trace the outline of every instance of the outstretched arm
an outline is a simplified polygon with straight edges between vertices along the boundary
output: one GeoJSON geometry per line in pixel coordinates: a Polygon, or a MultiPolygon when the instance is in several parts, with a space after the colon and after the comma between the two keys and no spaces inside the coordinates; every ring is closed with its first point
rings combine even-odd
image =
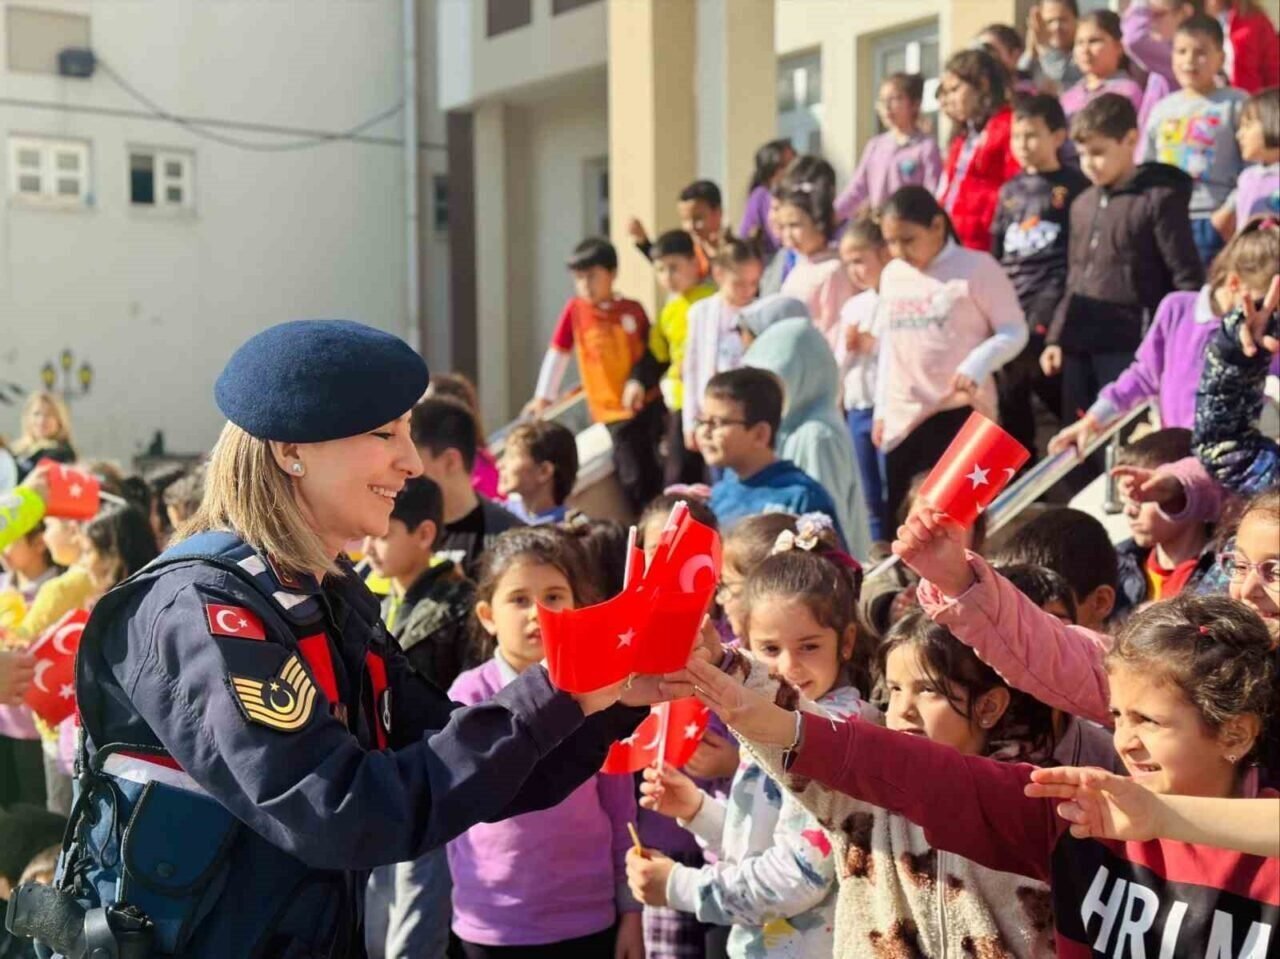
{"type": "Polygon", "coordinates": [[[1100,838],[1138,843],[1162,837],[1182,842],[1216,846],[1262,857],[1280,857],[1280,798],[1228,799],[1156,794],[1130,779],[1096,768],[1060,767],[1034,770],[1025,791],[1028,797],[1064,800],[1056,806],[1060,817],[1071,823],[1070,830],[1076,838],[1100,838]]]}

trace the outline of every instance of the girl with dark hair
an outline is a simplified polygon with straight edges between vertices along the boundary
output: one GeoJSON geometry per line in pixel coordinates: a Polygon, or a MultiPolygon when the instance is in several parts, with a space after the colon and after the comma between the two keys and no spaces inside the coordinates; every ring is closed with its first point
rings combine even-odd
{"type": "Polygon", "coordinates": [[[954,130],[937,193],[962,245],[983,252],[991,250],[991,226],[1001,185],[1021,172],[1010,148],[1012,113],[1009,103],[1009,75],[1000,62],[985,50],[958,51],[947,62],[938,91],[940,106],[953,123],[954,130]]]}
{"type": "MultiPolygon", "coordinates": [[[[797,957],[817,959],[832,956],[836,858],[815,817],[783,790],[757,760],[740,764],[725,801],[718,800],[670,765],[646,770],[641,806],[677,820],[718,854],[718,862],[698,869],[649,852],[628,854],[628,876],[633,892],[647,904],[667,906],[693,914],[704,922],[731,926],[727,948],[731,957],[797,957]]],[[[837,719],[859,714],[864,707],[858,689],[851,682],[852,664],[867,659],[855,614],[861,571],[848,557],[831,549],[821,530],[798,523],[799,533],[781,532],[770,555],[752,571],[743,587],[744,643],[759,661],[759,681],[767,683],[770,670],[787,679],[779,694],[794,702],[803,692],[837,719]]]]}
{"type": "MultiPolygon", "coordinates": [[[[792,711],[698,659],[689,665],[703,699],[753,748],[770,747],[794,782],[814,783],[898,815],[922,829],[933,848],[1048,885],[1053,900],[1052,919],[1047,896],[1013,890],[1002,903],[1026,907],[1020,931],[1052,935],[1058,956],[1131,955],[1144,946],[1147,954],[1191,955],[1216,942],[1227,952],[1264,954],[1280,900],[1280,874],[1275,859],[1157,838],[1129,843],[1079,836],[1057,817],[1054,797],[1025,795],[1033,766],[964,754],[949,745],[864,722],[834,723],[824,717],[792,711]]],[[[1226,598],[1181,595],[1135,613],[1104,660],[1113,743],[1132,779],[1159,795],[1213,798],[1275,798],[1275,790],[1259,789],[1254,769],[1262,736],[1277,696],[1275,657],[1266,628],[1252,611],[1226,598]]],[[[872,860],[880,883],[884,859],[862,854],[874,825],[851,817],[840,825],[860,866],[872,860]]],[[[989,954],[1009,950],[1011,937],[995,935],[983,946],[989,954]]],[[[897,936],[923,954],[938,955],[940,950],[921,948],[902,925],[897,936]]]]}
{"type": "Polygon", "coordinates": [[[839,334],[839,315],[844,303],[857,292],[842,267],[838,254],[832,244],[836,234],[836,215],[834,209],[834,182],[822,175],[784,184],[778,216],[783,245],[795,254],[795,263],[781,284],[780,292],[804,303],[816,328],[823,334],[834,352],[839,334]]]}
{"type": "Polygon", "coordinates": [[[906,187],[893,194],[881,213],[882,234],[894,259],[882,270],[878,312],[879,356],[874,399],[873,443],[885,453],[886,516],[896,515],[916,474],[930,469],[974,408],[995,419],[997,407],[993,373],[1020,353],[1030,334],[1016,292],[1000,265],[990,254],[961,247],[950,217],[930,192],[920,187],[906,187]]]}
{"type": "Polygon", "coordinates": [[[779,246],[779,239],[769,223],[769,211],[772,191],[783,177],[796,155],[790,140],[783,138],[766,142],[755,152],[754,167],[745,208],[738,232],[739,237],[757,239],[766,258],[776,252],[779,246]]]}
{"type": "MultiPolygon", "coordinates": [[[[640,906],[624,891],[624,853],[631,843],[627,828],[637,813],[631,777],[598,773],[554,807],[499,822],[477,824],[448,844],[448,858],[453,880],[453,927],[467,959],[507,955],[513,946],[549,954],[551,946],[567,955],[612,955],[620,959],[644,959],[640,906]]],[[[595,602],[596,592],[580,546],[570,535],[552,526],[514,529],[500,535],[485,555],[476,590],[475,625],[484,664],[459,675],[448,692],[453,700],[469,705],[488,701],[546,657],[537,620],[539,606],[560,611],[595,602]]]]}
{"type": "Polygon", "coordinates": [[[904,185],[920,185],[931,190],[936,186],[943,165],[935,137],[920,130],[919,121],[924,85],[920,74],[895,73],[886,78],[881,85],[876,105],[878,119],[885,131],[868,141],[850,182],[834,203],[836,215],[841,220],[848,220],[867,207],[877,210],[893,192],[904,185]]]}
{"type": "Polygon", "coordinates": [[[1096,97],[1104,93],[1117,93],[1130,99],[1136,109],[1141,109],[1144,97],[1144,89],[1130,74],[1130,64],[1124,48],[1121,21],[1117,14],[1109,10],[1096,10],[1080,19],[1075,38],[1074,59],[1084,77],[1079,82],[1063,93],[1060,100],[1068,119],[1096,97]]]}
{"type": "Polygon", "coordinates": [[[82,526],[84,553],[81,561],[88,572],[92,584],[99,594],[104,593],[139,570],[158,555],[157,544],[147,515],[134,505],[126,503],[106,503],[95,517],[82,526]]]}

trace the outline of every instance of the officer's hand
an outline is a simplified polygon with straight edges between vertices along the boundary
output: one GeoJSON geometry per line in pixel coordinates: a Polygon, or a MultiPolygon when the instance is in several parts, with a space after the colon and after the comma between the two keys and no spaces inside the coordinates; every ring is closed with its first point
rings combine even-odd
{"type": "Polygon", "coordinates": [[[626,681],[623,681],[592,692],[579,694],[577,693],[571,694],[582,710],[586,717],[609,708],[619,701],[626,681]]]}
{"type": "Polygon", "coordinates": [[[0,705],[14,706],[20,704],[34,677],[35,661],[28,653],[18,650],[0,650],[0,705]]]}

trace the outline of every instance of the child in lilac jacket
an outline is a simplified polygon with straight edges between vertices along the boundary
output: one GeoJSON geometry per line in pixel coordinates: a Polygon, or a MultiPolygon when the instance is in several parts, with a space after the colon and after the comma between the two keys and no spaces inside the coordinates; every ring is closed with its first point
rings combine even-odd
{"type": "MultiPolygon", "coordinates": [[[[448,845],[448,858],[454,881],[454,930],[463,940],[503,946],[540,945],[575,938],[611,923],[618,908],[638,910],[625,885],[625,856],[629,843],[626,825],[635,821],[637,808],[631,776],[597,774],[552,808],[475,826],[448,845]],[[601,866],[601,857],[612,859],[612,883],[599,881],[610,869],[601,866]]],[[[450,699],[469,705],[492,699],[517,673],[497,653],[484,664],[461,674],[449,690],[450,699]]]]}
{"type": "Polygon", "coordinates": [[[1208,284],[1197,292],[1177,291],[1166,295],[1157,309],[1154,322],[1145,335],[1130,366],[1102,390],[1084,417],[1064,429],[1049,442],[1051,454],[1088,438],[1147,399],[1156,399],[1161,428],[1193,428],[1197,391],[1209,342],[1241,291],[1259,298],[1264,295],[1280,265],[1280,228],[1253,223],[1230,242],[1213,261],[1208,284]]]}

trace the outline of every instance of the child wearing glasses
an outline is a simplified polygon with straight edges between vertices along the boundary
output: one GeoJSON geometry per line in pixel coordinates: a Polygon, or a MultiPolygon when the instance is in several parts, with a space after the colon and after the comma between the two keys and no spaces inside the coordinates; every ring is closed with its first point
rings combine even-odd
{"type": "Polygon", "coordinates": [[[839,526],[834,502],[824,487],[788,460],[778,458],[774,445],[782,416],[783,390],[776,376],[764,370],[746,367],[716,374],[707,384],[695,430],[696,440],[706,464],[724,469],[723,478],[713,486],[709,505],[725,531],[745,517],[768,511],[800,514],[819,511],[832,518],[843,549],[844,535],[839,526]]]}

